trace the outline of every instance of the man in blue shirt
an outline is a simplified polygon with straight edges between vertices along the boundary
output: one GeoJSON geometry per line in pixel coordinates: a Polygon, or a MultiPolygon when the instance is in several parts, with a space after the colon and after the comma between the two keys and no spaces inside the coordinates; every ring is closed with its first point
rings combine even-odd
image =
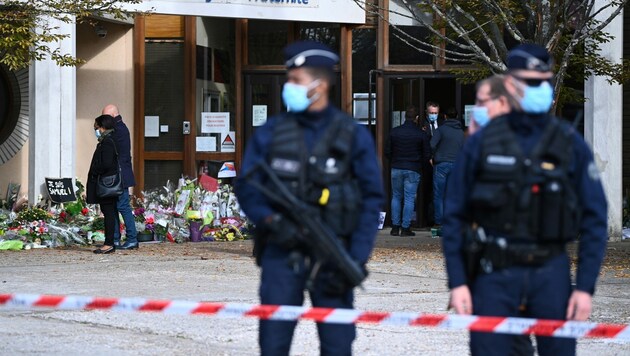
{"type": "MultiPolygon", "coordinates": [[[[308,285],[312,304],[317,307],[353,308],[353,289],[345,283],[343,274],[334,266],[324,264],[319,273],[311,269],[317,262],[312,252],[300,242],[303,232],[301,222],[292,220],[286,212],[254,186],[253,181],[277,191],[266,175],[254,169],[263,161],[277,175],[285,188],[313,211],[343,242],[349,255],[360,265],[365,266],[373,248],[383,199],[381,172],[377,162],[373,139],[367,130],[331,104],[328,97],[333,79],[333,68],[339,59],[337,55],[321,43],[307,41],[291,43],[285,50],[287,78],[282,95],[289,112],[274,116],[264,125],[258,128],[247,145],[240,174],[235,183],[235,190],[240,204],[246,214],[256,225],[255,253],[261,269],[260,299],[262,304],[285,305],[303,305],[304,291],[308,285]]],[[[260,320],[259,343],[262,355],[288,355],[296,322],[260,320]]],[[[356,333],[354,325],[317,324],[322,355],[350,355],[356,333]]]]}
{"type": "MultiPolygon", "coordinates": [[[[572,320],[586,320],[590,315],[595,284],[605,252],[607,237],[607,204],[592,153],[579,134],[571,127],[548,114],[553,101],[553,90],[550,83],[553,77],[551,56],[544,48],[526,43],[510,51],[507,62],[509,70],[506,79],[506,86],[522,109],[494,119],[481,130],[469,138],[456,162],[448,182],[443,231],[443,246],[451,296],[450,305],[460,314],[511,316],[523,315],[534,318],[572,320]],[[578,264],[575,289],[571,287],[570,263],[565,246],[580,234],[578,264]]],[[[509,353],[514,338],[509,335],[471,332],[471,350],[473,355],[504,355],[509,353]]],[[[575,355],[576,339],[544,337],[537,337],[538,352],[542,355],[575,355]]]]}

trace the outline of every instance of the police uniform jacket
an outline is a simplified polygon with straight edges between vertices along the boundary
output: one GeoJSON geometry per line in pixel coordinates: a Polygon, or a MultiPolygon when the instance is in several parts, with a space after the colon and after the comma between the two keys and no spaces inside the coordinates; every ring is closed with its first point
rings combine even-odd
{"type": "MultiPolygon", "coordinates": [[[[381,177],[381,172],[376,157],[373,139],[366,129],[357,124],[352,140],[351,153],[351,169],[354,177],[357,181],[361,195],[361,204],[359,220],[356,228],[350,237],[349,246],[349,252],[352,258],[361,263],[367,262],[374,244],[379,216],[384,199],[381,177]]],[[[262,224],[264,219],[268,216],[277,213],[265,196],[252,186],[242,177],[246,174],[261,160],[267,160],[269,153],[275,127],[282,116],[276,116],[269,119],[266,124],[258,128],[247,145],[242,164],[242,174],[236,179],[235,188],[239,203],[246,214],[255,224],[262,224]]],[[[306,112],[298,114],[298,121],[303,130],[304,140],[307,150],[312,150],[315,145],[324,135],[334,117],[340,114],[346,116],[333,106],[329,106],[321,112],[306,112]]]]}
{"type": "MultiPolygon", "coordinates": [[[[573,148],[573,155],[569,169],[570,182],[578,198],[581,211],[581,218],[579,228],[580,239],[578,257],[577,289],[593,294],[597,278],[605,251],[607,236],[607,203],[591,151],[578,133],[573,130],[572,134],[573,148]]],[[[461,253],[464,243],[463,228],[471,223],[470,194],[480,162],[481,144],[487,127],[468,139],[456,162],[448,180],[443,229],[443,248],[446,261],[449,288],[454,288],[467,283],[464,265],[461,253]]],[[[539,140],[550,120],[550,116],[546,114],[534,116],[515,112],[507,115],[508,122],[524,155],[528,156],[539,140]]]]}

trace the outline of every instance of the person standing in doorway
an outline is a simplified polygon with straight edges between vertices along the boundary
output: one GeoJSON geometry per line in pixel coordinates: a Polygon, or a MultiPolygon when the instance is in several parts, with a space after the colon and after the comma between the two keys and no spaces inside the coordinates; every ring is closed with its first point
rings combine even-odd
{"type": "Polygon", "coordinates": [[[391,130],[388,142],[385,147],[385,154],[391,161],[391,181],[392,191],[391,206],[392,228],[390,234],[394,236],[414,236],[415,234],[410,228],[418,187],[421,180],[422,165],[429,161],[430,156],[429,135],[418,127],[419,119],[416,106],[408,106],[405,115],[405,120],[403,124],[391,130]]]}
{"type": "Polygon", "coordinates": [[[457,116],[457,112],[454,108],[450,108],[446,113],[446,119],[440,127],[436,129],[431,139],[430,144],[433,157],[431,162],[433,167],[434,219],[434,223],[438,229],[442,225],[443,205],[446,183],[447,178],[453,166],[455,160],[464,143],[464,134],[457,116]]]}
{"type": "Polygon", "coordinates": [[[426,118],[423,125],[423,130],[425,131],[432,137],[436,131],[445,121],[439,117],[440,107],[438,103],[429,100],[426,104],[426,118]]]}
{"type": "Polygon", "coordinates": [[[117,106],[110,104],[103,108],[102,114],[112,116],[115,121],[114,131],[112,135],[118,149],[119,157],[118,156],[123,186],[123,193],[117,198],[117,208],[124,221],[126,230],[126,236],[125,243],[121,245],[119,240],[121,239],[119,217],[117,213],[116,217],[116,229],[114,235],[114,244],[118,246],[117,248],[121,250],[137,249],[139,246],[137,239],[137,231],[135,226],[135,222],[130,203],[129,188],[136,184],[131,161],[131,148],[130,133],[119,112],[117,106]]]}

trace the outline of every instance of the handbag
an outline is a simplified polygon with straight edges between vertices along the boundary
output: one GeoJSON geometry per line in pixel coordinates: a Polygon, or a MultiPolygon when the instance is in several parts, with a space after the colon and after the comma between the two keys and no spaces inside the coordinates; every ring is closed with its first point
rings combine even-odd
{"type": "Polygon", "coordinates": [[[96,188],[96,196],[101,199],[106,198],[116,198],[120,196],[123,192],[123,187],[121,175],[121,169],[118,162],[118,155],[117,148],[114,142],[114,147],[116,155],[116,163],[119,169],[116,174],[110,175],[100,175],[97,177],[96,188]]]}

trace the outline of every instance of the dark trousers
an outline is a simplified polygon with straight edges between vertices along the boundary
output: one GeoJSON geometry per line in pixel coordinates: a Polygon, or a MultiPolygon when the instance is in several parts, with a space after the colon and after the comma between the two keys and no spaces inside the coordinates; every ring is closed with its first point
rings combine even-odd
{"type": "MultiPolygon", "coordinates": [[[[568,301],[571,291],[569,262],[567,254],[562,254],[551,259],[539,267],[531,267],[517,266],[508,268],[488,274],[481,274],[474,283],[472,292],[473,304],[473,310],[476,315],[516,317],[521,316],[533,318],[565,320],[568,301]],[[519,307],[523,302],[527,308],[524,313],[519,313],[519,307]]],[[[513,344],[516,337],[505,334],[471,332],[471,355],[507,355],[515,351],[513,344]]],[[[571,338],[536,337],[538,352],[540,356],[551,355],[556,356],[575,355],[576,349],[576,340],[571,338]]]]}
{"type": "Polygon", "coordinates": [[[115,230],[119,228],[117,225],[117,218],[116,199],[108,199],[100,202],[100,208],[104,216],[105,234],[105,238],[104,245],[113,246],[114,244],[114,234],[115,230]]]}
{"type": "MultiPolygon", "coordinates": [[[[260,290],[261,304],[302,306],[304,300],[304,290],[307,277],[307,271],[302,260],[297,266],[297,273],[289,262],[288,252],[273,245],[267,245],[263,252],[261,264],[262,272],[260,290]]],[[[284,356],[289,354],[293,335],[297,322],[261,320],[259,327],[259,343],[262,356],[284,356]]],[[[328,324],[318,323],[317,328],[321,346],[321,355],[352,355],[352,343],[356,336],[355,326],[351,324],[328,324]]],[[[322,307],[351,309],[353,305],[353,294],[351,290],[342,296],[332,296],[324,294],[319,287],[320,280],[315,281],[315,290],[309,294],[314,307],[322,307]]]]}

